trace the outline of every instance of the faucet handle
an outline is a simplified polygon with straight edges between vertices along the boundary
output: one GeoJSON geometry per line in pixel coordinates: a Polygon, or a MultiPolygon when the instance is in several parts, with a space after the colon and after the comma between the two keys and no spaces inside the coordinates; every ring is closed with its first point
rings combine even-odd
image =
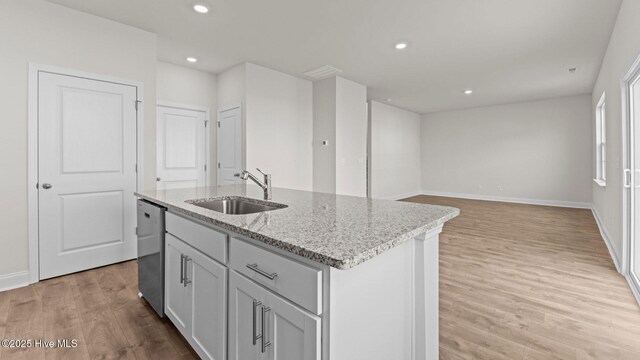
{"type": "Polygon", "coordinates": [[[236,173],[232,176],[236,177],[240,177],[242,175],[240,173],[236,173]]]}
{"type": "Polygon", "coordinates": [[[262,171],[258,168],[255,169],[263,175],[266,176],[269,176],[267,174],[262,171]]]}

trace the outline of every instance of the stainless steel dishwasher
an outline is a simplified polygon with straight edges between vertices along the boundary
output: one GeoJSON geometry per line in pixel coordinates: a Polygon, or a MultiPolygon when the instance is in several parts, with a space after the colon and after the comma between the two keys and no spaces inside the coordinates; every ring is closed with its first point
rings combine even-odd
{"type": "Polygon", "coordinates": [[[138,287],[141,297],[144,297],[157,313],[160,317],[164,317],[164,257],[165,235],[165,208],[159,206],[144,200],[137,200],[137,236],[138,240],[137,244],[138,254],[138,287]]]}

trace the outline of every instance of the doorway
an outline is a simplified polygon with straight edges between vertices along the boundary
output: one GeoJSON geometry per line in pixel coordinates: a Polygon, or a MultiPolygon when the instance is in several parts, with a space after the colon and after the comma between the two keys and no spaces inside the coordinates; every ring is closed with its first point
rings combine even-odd
{"type": "Polygon", "coordinates": [[[640,304],[640,56],[622,80],[623,118],[623,127],[626,131],[624,150],[628,167],[624,173],[624,187],[628,190],[624,192],[624,218],[627,224],[625,228],[626,232],[623,254],[623,272],[640,304]]]}
{"type": "Polygon", "coordinates": [[[156,186],[157,190],[163,190],[181,188],[203,187],[209,185],[209,134],[208,130],[209,116],[209,110],[195,106],[159,103],[157,107],[157,167],[156,186]]]}
{"type": "Polygon", "coordinates": [[[136,258],[136,204],[132,193],[136,191],[140,180],[137,173],[139,160],[138,147],[139,124],[138,120],[141,89],[140,85],[92,75],[32,65],[30,73],[29,159],[30,177],[29,202],[30,282],[136,258]]]}
{"type": "Polygon", "coordinates": [[[217,146],[218,170],[218,185],[224,185],[235,184],[239,182],[238,178],[234,177],[234,174],[242,172],[243,155],[242,152],[243,147],[242,142],[242,124],[241,109],[240,105],[220,109],[218,112],[217,146]]]}

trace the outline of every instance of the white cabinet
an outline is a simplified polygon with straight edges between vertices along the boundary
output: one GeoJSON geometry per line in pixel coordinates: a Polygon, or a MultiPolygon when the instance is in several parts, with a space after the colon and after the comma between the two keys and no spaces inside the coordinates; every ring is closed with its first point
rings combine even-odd
{"type": "Polygon", "coordinates": [[[196,250],[188,254],[187,275],[187,281],[190,281],[192,301],[190,342],[196,351],[202,358],[220,360],[226,359],[227,299],[227,268],[208,258],[196,250]]]}
{"type": "Polygon", "coordinates": [[[201,358],[219,360],[326,360],[359,359],[429,360],[438,358],[438,241],[439,227],[395,247],[349,270],[341,270],[312,262],[271,248],[232,232],[182,216],[167,213],[165,255],[165,312],[201,358]]]}
{"type": "Polygon", "coordinates": [[[227,263],[227,239],[228,237],[226,233],[208,227],[192,219],[188,219],[182,216],[167,212],[166,215],[166,230],[176,237],[209,257],[223,264],[227,263]]]}
{"type": "Polygon", "coordinates": [[[229,267],[248,278],[317,315],[322,315],[322,270],[293,260],[236,238],[232,238],[230,245],[229,267]]]}
{"type": "Polygon", "coordinates": [[[189,246],[169,234],[166,234],[165,247],[165,313],[172,321],[178,330],[183,334],[187,333],[191,310],[189,298],[189,294],[190,288],[184,286],[184,254],[189,252],[189,246]]]}
{"type": "Polygon", "coordinates": [[[217,360],[226,359],[226,330],[227,326],[226,309],[226,300],[227,268],[221,265],[170,234],[166,234],[166,268],[165,272],[166,304],[165,312],[201,358],[217,360]]]}
{"type": "Polygon", "coordinates": [[[280,297],[275,295],[239,274],[231,272],[229,287],[230,291],[229,356],[229,360],[321,360],[321,322],[320,318],[305,311],[280,297]]]}
{"type": "Polygon", "coordinates": [[[265,292],[260,286],[248,280],[233,272],[230,273],[229,281],[229,360],[242,360],[261,359],[260,352],[258,348],[261,344],[258,335],[262,329],[258,329],[261,313],[265,292]]]}
{"type": "Polygon", "coordinates": [[[291,303],[271,293],[267,293],[266,305],[270,310],[265,318],[267,322],[265,337],[270,340],[272,344],[266,353],[268,360],[321,360],[321,321],[319,317],[309,314],[291,303]]]}

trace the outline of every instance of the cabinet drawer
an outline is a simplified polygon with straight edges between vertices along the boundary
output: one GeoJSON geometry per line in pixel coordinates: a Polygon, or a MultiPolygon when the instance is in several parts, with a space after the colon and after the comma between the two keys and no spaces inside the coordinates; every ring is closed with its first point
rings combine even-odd
{"type": "Polygon", "coordinates": [[[240,273],[287,298],[319,316],[322,312],[322,271],[275,253],[238,239],[232,238],[230,242],[230,267],[240,273]]]}
{"type": "Polygon", "coordinates": [[[224,264],[227,264],[227,234],[213,229],[193,221],[171,213],[166,213],[166,231],[197,249],[208,256],[224,264]]]}

